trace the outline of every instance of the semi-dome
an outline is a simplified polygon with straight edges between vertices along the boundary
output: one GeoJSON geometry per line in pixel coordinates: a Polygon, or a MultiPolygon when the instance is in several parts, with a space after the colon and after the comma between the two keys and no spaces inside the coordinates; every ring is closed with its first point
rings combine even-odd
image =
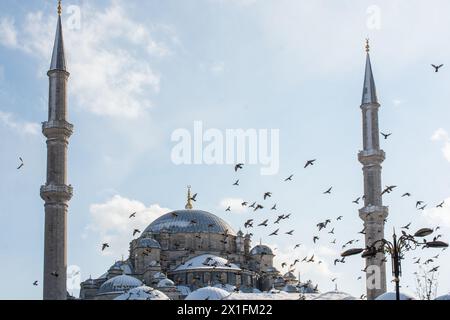
{"type": "Polygon", "coordinates": [[[226,233],[235,236],[236,234],[230,225],[222,219],[208,212],[200,210],[180,210],[166,214],[152,222],[145,230],[144,233],[159,233],[164,230],[173,233],[218,233],[222,234],[226,233]]]}
{"type": "Polygon", "coordinates": [[[222,289],[214,287],[204,287],[193,292],[188,295],[185,300],[195,300],[199,301],[204,300],[223,300],[230,296],[230,293],[222,289]]]}
{"type": "Polygon", "coordinates": [[[148,248],[157,249],[161,249],[161,247],[158,241],[154,239],[150,238],[139,238],[137,243],[137,247],[140,248],[148,248]]]}
{"type": "Polygon", "coordinates": [[[122,294],[114,299],[115,300],[170,300],[170,298],[162,292],[146,286],[141,286],[132,289],[127,292],[122,294]]]}
{"type": "Polygon", "coordinates": [[[123,293],[129,290],[137,287],[142,286],[142,282],[136,278],[126,275],[121,275],[110,279],[101,285],[98,292],[99,295],[118,293],[123,293]]]}
{"type": "Polygon", "coordinates": [[[251,255],[274,255],[272,249],[269,247],[265,245],[260,244],[260,245],[255,246],[250,252],[251,255]]]}

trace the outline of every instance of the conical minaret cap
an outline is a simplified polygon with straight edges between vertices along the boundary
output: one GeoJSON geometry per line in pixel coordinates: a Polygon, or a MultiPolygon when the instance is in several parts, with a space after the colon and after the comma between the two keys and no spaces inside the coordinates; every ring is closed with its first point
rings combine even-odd
{"type": "Polygon", "coordinates": [[[366,50],[367,54],[366,59],[366,63],[364,83],[362,99],[362,104],[365,104],[378,103],[378,100],[377,96],[375,83],[371,65],[371,63],[369,51],[370,51],[369,41],[367,38],[366,43],[366,50]]]}
{"type": "Polygon", "coordinates": [[[50,70],[61,70],[66,71],[66,63],[64,45],[62,26],[61,15],[61,5],[59,1],[58,8],[58,17],[57,26],[53,51],[51,63],[50,70]]]}

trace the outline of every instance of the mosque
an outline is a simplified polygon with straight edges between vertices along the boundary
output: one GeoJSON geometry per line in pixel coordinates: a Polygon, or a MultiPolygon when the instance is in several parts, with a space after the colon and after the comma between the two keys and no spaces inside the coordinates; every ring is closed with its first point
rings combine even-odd
{"type": "Polygon", "coordinates": [[[291,273],[286,274],[284,279],[273,265],[274,252],[267,246],[262,244],[251,247],[251,234],[245,234],[241,231],[236,232],[226,221],[211,213],[193,208],[190,188],[187,203],[184,210],[179,210],[168,213],[153,221],[142,233],[140,237],[131,241],[128,259],[116,262],[107,272],[97,279],[89,279],[81,284],[80,298],[102,300],[115,298],[127,290],[144,285],[156,288],[172,299],[180,299],[188,293],[197,289],[207,286],[216,286],[226,288],[234,288],[242,292],[268,291],[276,285],[285,286],[287,282],[295,281],[295,276],[291,273]]]}

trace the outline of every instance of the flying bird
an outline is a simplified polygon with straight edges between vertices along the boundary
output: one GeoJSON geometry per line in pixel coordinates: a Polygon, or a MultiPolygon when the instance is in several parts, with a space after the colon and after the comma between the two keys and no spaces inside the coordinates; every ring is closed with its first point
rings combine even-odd
{"type": "Polygon", "coordinates": [[[132,213],[129,217],[129,219],[131,219],[136,217],[137,212],[132,213]]]}
{"type": "Polygon", "coordinates": [[[423,206],[418,208],[418,210],[420,210],[424,211],[427,206],[426,204],[424,205],[423,206]]]}
{"type": "Polygon", "coordinates": [[[318,239],[319,241],[319,237],[318,236],[314,236],[313,239],[313,241],[315,244],[318,239]]]}
{"type": "Polygon", "coordinates": [[[406,225],[401,228],[403,229],[409,230],[410,225],[411,227],[411,222],[406,225]]]}
{"type": "Polygon", "coordinates": [[[261,205],[259,203],[254,209],[254,211],[256,211],[260,209],[261,209],[265,208],[261,205]]]}
{"type": "Polygon", "coordinates": [[[393,133],[386,134],[381,132],[381,134],[384,138],[386,141],[392,134],[393,133]]]}
{"type": "Polygon", "coordinates": [[[136,234],[140,234],[142,232],[138,229],[135,229],[133,232],[133,238],[136,234]]]}
{"type": "Polygon", "coordinates": [[[244,164],[242,163],[238,163],[240,164],[235,165],[235,172],[237,172],[239,170],[243,169],[244,164]]]}
{"type": "Polygon", "coordinates": [[[381,194],[382,195],[384,195],[385,193],[389,193],[388,194],[392,192],[397,186],[386,186],[386,187],[381,194]]]}
{"type": "Polygon", "coordinates": [[[239,186],[239,184],[240,180],[238,180],[232,185],[235,186],[239,186]]]}
{"type": "Polygon", "coordinates": [[[266,200],[268,198],[272,197],[272,193],[270,192],[266,192],[264,195],[264,200],[266,200]]]}
{"type": "Polygon", "coordinates": [[[277,204],[273,204],[275,205],[270,209],[273,210],[277,210],[277,204]]]}
{"type": "Polygon", "coordinates": [[[38,281],[34,281],[33,284],[33,286],[38,286],[38,281]]]}
{"type": "Polygon", "coordinates": [[[417,201],[416,204],[416,208],[417,208],[425,202],[421,201],[417,201]]]}
{"type": "Polygon", "coordinates": [[[445,203],[445,201],[442,201],[441,203],[436,206],[436,208],[443,208],[443,207],[445,203]]]}
{"type": "Polygon", "coordinates": [[[313,166],[316,161],[317,160],[308,160],[305,165],[304,167],[305,169],[310,166],[313,166]]]}
{"type": "Polygon", "coordinates": [[[268,224],[268,219],[267,219],[260,224],[257,226],[262,226],[267,227],[268,226],[267,222],[268,224]]]}
{"type": "Polygon", "coordinates": [[[246,207],[248,204],[248,202],[243,202],[242,201],[241,206],[246,207]]]}
{"type": "Polygon", "coordinates": [[[405,193],[401,196],[404,197],[410,197],[411,195],[411,194],[407,192],[408,193],[405,193]]]}
{"type": "Polygon", "coordinates": [[[332,230],[327,233],[331,234],[334,234],[334,229],[335,231],[334,227],[332,230]]]}
{"type": "Polygon", "coordinates": [[[344,216],[339,216],[339,218],[338,216],[336,220],[338,221],[341,221],[343,217],[344,216]]]}
{"type": "Polygon", "coordinates": [[[229,205],[225,211],[227,212],[231,212],[231,208],[229,205]]]}
{"type": "Polygon", "coordinates": [[[279,229],[276,230],[269,235],[269,236],[273,236],[278,235],[279,229]]]}
{"type": "Polygon", "coordinates": [[[17,168],[17,170],[19,170],[23,168],[24,166],[24,162],[21,156],[20,158],[19,156],[20,164],[17,168]]]}
{"type": "Polygon", "coordinates": [[[438,71],[439,73],[440,68],[441,68],[445,65],[441,64],[438,66],[437,66],[433,64],[430,65],[435,69],[436,74],[438,71]]]}
{"type": "Polygon", "coordinates": [[[294,248],[295,249],[299,248],[301,245],[302,244],[296,244],[294,248]]]}
{"type": "Polygon", "coordinates": [[[323,193],[324,194],[331,194],[331,192],[333,188],[334,187],[330,187],[328,190],[323,193]]]}
{"type": "Polygon", "coordinates": [[[104,243],[103,245],[102,243],[102,250],[103,252],[106,248],[110,248],[110,245],[108,243],[104,243]]]}
{"type": "Polygon", "coordinates": [[[288,232],[286,232],[287,235],[291,235],[292,236],[294,231],[296,230],[292,230],[288,232]]]}
{"type": "Polygon", "coordinates": [[[294,176],[293,174],[291,175],[283,181],[286,181],[284,182],[292,181],[294,176]]]}
{"type": "Polygon", "coordinates": [[[357,204],[359,204],[359,202],[361,198],[359,196],[356,200],[352,201],[352,203],[357,204]]]}

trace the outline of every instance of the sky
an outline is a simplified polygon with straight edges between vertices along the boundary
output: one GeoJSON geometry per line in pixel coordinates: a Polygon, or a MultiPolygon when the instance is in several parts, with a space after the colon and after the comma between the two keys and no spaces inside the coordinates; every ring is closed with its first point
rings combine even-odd
{"type": "MultiPolygon", "coordinates": [[[[96,1],[66,0],[62,14],[69,78],[69,120],[76,128],[70,140],[68,174],[74,193],[68,216],[68,265],[80,270],[82,279],[100,276],[116,261],[126,257],[134,228],[143,229],[156,218],[169,211],[184,208],[188,184],[199,197],[194,207],[211,212],[228,221],[238,231],[247,219],[273,220],[280,214],[292,214],[290,219],[281,223],[279,236],[269,237],[275,226],[251,228],[254,244],[262,241],[274,248],[276,265],[314,254],[323,264],[298,264],[296,271],[304,281],[311,279],[324,292],[337,288],[358,297],[365,292],[364,282],[356,278],[363,276],[364,261],[358,257],[348,258],[345,264],[332,265],[347,241],[361,238],[362,222],[358,216],[360,206],[351,202],[363,193],[363,176],[357,153],[362,147],[361,98],[365,63],[364,40],[370,37],[372,66],[381,107],[379,111],[380,130],[393,135],[381,142],[386,155],[382,175],[383,185],[397,185],[394,192],[383,197],[389,209],[386,237],[411,221],[411,231],[424,227],[442,227],[438,232],[448,242],[450,226],[450,89],[448,29],[450,4],[447,0],[420,1],[242,0],[142,1],[102,0],[96,1]],[[213,129],[216,134],[232,129],[279,132],[279,167],[275,174],[261,175],[262,164],[247,165],[236,174],[232,164],[175,164],[173,133],[183,129],[193,134],[196,121],[201,123],[204,130],[213,129]],[[242,200],[263,203],[266,208],[256,214],[239,207],[242,200]],[[319,234],[315,224],[332,218],[336,241],[325,230],[319,234]],[[424,211],[416,210],[415,202],[421,200],[428,205],[424,211]],[[317,159],[316,164],[306,170],[302,167],[308,159],[317,159]],[[430,64],[441,64],[445,66],[436,74],[430,64]],[[274,194],[265,202],[261,197],[268,190],[274,194]],[[109,241],[111,248],[102,252],[100,245],[109,241]],[[447,203],[441,210],[434,207],[444,199],[447,203]],[[136,219],[127,219],[133,211],[139,212],[136,219]],[[332,195],[321,194],[333,185],[332,195]],[[278,208],[276,212],[268,210],[275,202],[278,208]],[[411,198],[401,197],[404,192],[411,192],[411,198]],[[293,182],[283,182],[292,173],[293,182]],[[294,228],[293,236],[282,234],[294,228]],[[239,178],[240,187],[231,185],[239,178]],[[314,235],[321,239],[314,245],[314,235]]],[[[43,259],[44,208],[38,192],[46,177],[46,144],[39,124],[47,120],[48,84],[46,73],[49,68],[56,24],[56,0],[22,1],[5,0],[0,3],[0,187],[0,271],[5,275],[0,286],[0,299],[42,299],[42,287],[31,285],[36,280],[42,283],[43,259]],[[19,157],[23,158],[25,165],[18,171],[19,157]]],[[[419,249],[405,254],[401,284],[404,291],[416,293],[414,257],[429,258],[439,253],[439,259],[425,268],[439,265],[438,295],[450,292],[449,251],[419,249]]],[[[393,289],[390,267],[387,263],[388,289],[393,289]]]]}

